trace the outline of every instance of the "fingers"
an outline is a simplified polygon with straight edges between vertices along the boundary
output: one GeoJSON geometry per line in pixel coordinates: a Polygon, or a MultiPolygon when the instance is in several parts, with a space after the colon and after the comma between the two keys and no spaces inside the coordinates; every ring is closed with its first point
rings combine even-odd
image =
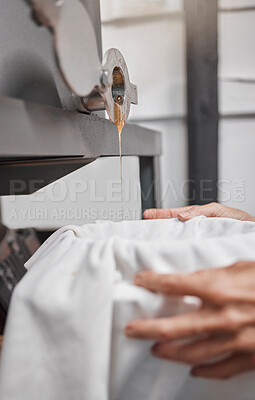
{"type": "Polygon", "coordinates": [[[191,373],[193,376],[198,377],[217,379],[228,379],[240,374],[255,369],[255,356],[252,352],[252,354],[236,354],[222,361],[213,364],[207,365],[202,365],[194,367],[191,373]]]}
{"type": "Polygon", "coordinates": [[[235,341],[233,336],[221,335],[223,336],[211,337],[191,343],[182,345],[178,344],[167,343],[158,343],[152,347],[152,352],[154,356],[165,359],[183,363],[191,365],[195,365],[207,362],[217,357],[233,351],[235,348],[235,341]]]}
{"type": "Polygon", "coordinates": [[[203,309],[191,313],[168,318],[149,319],[134,321],[127,325],[125,333],[126,332],[127,337],[140,339],[153,340],[161,342],[195,336],[202,333],[202,334],[220,331],[224,331],[226,332],[231,331],[232,326],[227,326],[225,322],[224,313],[218,312],[213,309],[203,309]]]}
{"type": "Polygon", "coordinates": [[[192,206],[188,206],[186,207],[179,208],[163,209],[149,209],[144,211],[143,215],[145,219],[164,219],[177,218],[180,212],[184,212],[192,208],[192,206]]]}
{"type": "Polygon", "coordinates": [[[203,270],[188,274],[158,274],[151,271],[145,271],[137,274],[134,280],[135,284],[148,290],[172,296],[185,296],[187,295],[199,297],[206,302],[221,306],[232,302],[255,303],[254,285],[255,273],[255,264],[248,262],[242,262],[226,268],[222,268],[203,270]]]}
{"type": "MultiPolygon", "coordinates": [[[[208,294],[208,285],[211,281],[211,271],[204,270],[191,274],[159,274],[149,271],[143,272],[136,275],[134,282],[136,285],[142,287],[151,291],[158,292],[169,295],[186,295],[195,296],[203,298],[204,294],[207,300],[208,294]]],[[[218,272],[216,270],[215,274],[218,272]]]]}
{"type": "Polygon", "coordinates": [[[178,218],[183,221],[186,221],[198,216],[205,216],[209,218],[218,216],[219,210],[221,206],[217,203],[211,203],[206,205],[200,206],[194,206],[192,207],[188,210],[186,212],[180,211],[178,215],[178,218]]]}
{"type": "Polygon", "coordinates": [[[241,330],[236,334],[229,334],[213,335],[207,338],[194,341],[192,343],[180,344],[176,344],[168,342],[158,343],[152,347],[152,352],[154,356],[165,359],[188,364],[191,365],[195,365],[207,362],[217,357],[225,355],[226,353],[243,352],[254,352],[255,348],[255,327],[248,327],[241,330]]]}
{"type": "Polygon", "coordinates": [[[187,221],[195,217],[203,215],[209,218],[212,217],[222,217],[229,218],[246,221],[255,221],[255,217],[253,217],[247,213],[240,210],[224,206],[217,203],[211,203],[201,206],[188,206],[180,208],[160,209],[149,209],[144,212],[144,219],[157,219],[174,218],[178,218],[183,221],[187,221]]]}
{"type": "Polygon", "coordinates": [[[249,327],[245,327],[238,332],[235,339],[235,349],[239,351],[251,352],[255,351],[255,327],[253,326],[247,326],[249,327]]]}
{"type": "Polygon", "coordinates": [[[202,215],[208,217],[212,217],[225,216],[226,208],[217,203],[212,203],[201,206],[188,206],[180,208],[160,209],[149,209],[144,212],[144,219],[161,219],[174,218],[178,218],[183,221],[186,221],[195,217],[202,215]]]}

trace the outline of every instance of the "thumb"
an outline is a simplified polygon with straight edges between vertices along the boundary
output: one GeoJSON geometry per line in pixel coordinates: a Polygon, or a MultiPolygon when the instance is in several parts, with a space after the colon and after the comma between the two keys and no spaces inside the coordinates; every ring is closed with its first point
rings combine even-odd
{"type": "Polygon", "coordinates": [[[201,215],[208,217],[212,217],[217,215],[217,209],[216,211],[217,204],[212,203],[210,204],[209,204],[201,206],[194,206],[192,207],[188,210],[184,212],[180,212],[178,215],[178,218],[183,221],[186,221],[198,216],[202,216],[201,215]]]}
{"type": "Polygon", "coordinates": [[[191,219],[197,216],[198,216],[202,215],[200,209],[200,207],[195,207],[195,206],[193,207],[187,211],[179,213],[178,216],[179,219],[183,221],[186,221],[191,219]]]}

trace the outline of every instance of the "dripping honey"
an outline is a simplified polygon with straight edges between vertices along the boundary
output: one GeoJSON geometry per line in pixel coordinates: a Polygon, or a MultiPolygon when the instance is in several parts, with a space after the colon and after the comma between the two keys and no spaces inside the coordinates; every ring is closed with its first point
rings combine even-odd
{"type": "Polygon", "coordinates": [[[118,130],[119,144],[120,168],[121,192],[121,198],[123,201],[122,179],[123,181],[122,164],[122,131],[126,120],[126,116],[123,112],[123,106],[125,99],[125,81],[123,72],[120,67],[115,67],[113,71],[113,77],[112,96],[114,104],[114,122],[118,130]]]}
{"type": "Polygon", "coordinates": [[[114,103],[114,110],[115,124],[118,130],[119,140],[119,147],[120,165],[120,177],[122,183],[122,175],[123,177],[122,170],[122,132],[125,122],[124,117],[122,113],[121,107],[116,103],[114,103]]]}

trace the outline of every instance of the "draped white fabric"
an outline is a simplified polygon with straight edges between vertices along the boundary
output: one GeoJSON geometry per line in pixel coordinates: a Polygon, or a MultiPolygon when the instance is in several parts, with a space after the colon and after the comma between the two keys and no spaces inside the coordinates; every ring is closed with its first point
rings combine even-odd
{"type": "MultiPolygon", "coordinates": [[[[61,229],[45,242],[27,264],[28,272],[14,291],[5,332],[5,338],[0,365],[0,400],[9,400],[174,400],[189,375],[189,367],[153,358],[149,351],[152,343],[128,339],[124,335],[124,327],[130,320],[149,317],[169,316],[188,311],[197,306],[198,301],[192,298],[172,299],[148,292],[133,285],[134,274],[146,268],[160,273],[175,272],[191,272],[199,269],[225,266],[242,259],[255,261],[255,223],[226,219],[208,219],[200,217],[185,223],[175,220],[140,221],[116,223],[107,222],[79,227],[73,226],[61,229]]],[[[217,389],[217,400],[225,399],[217,389]]],[[[239,399],[243,398],[240,385],[239,399]]],[[[249,396],[244,399],[252,400],[254,396],[249,396]]]]}

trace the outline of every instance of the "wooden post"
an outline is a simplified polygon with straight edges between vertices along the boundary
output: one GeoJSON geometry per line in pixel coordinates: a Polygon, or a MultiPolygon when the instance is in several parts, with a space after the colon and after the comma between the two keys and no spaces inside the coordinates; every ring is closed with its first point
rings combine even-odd
{"type": "Polygon", "coordinates": [[[218,42],[217,38],[218,24],[218,0],[184,0],[187,37],[187,85],[188,119],[189,155],[189,177],[190,181],[189,190],[189,198],[190,204],[204,204],[217,200],[218,160],[218,42]]]}

